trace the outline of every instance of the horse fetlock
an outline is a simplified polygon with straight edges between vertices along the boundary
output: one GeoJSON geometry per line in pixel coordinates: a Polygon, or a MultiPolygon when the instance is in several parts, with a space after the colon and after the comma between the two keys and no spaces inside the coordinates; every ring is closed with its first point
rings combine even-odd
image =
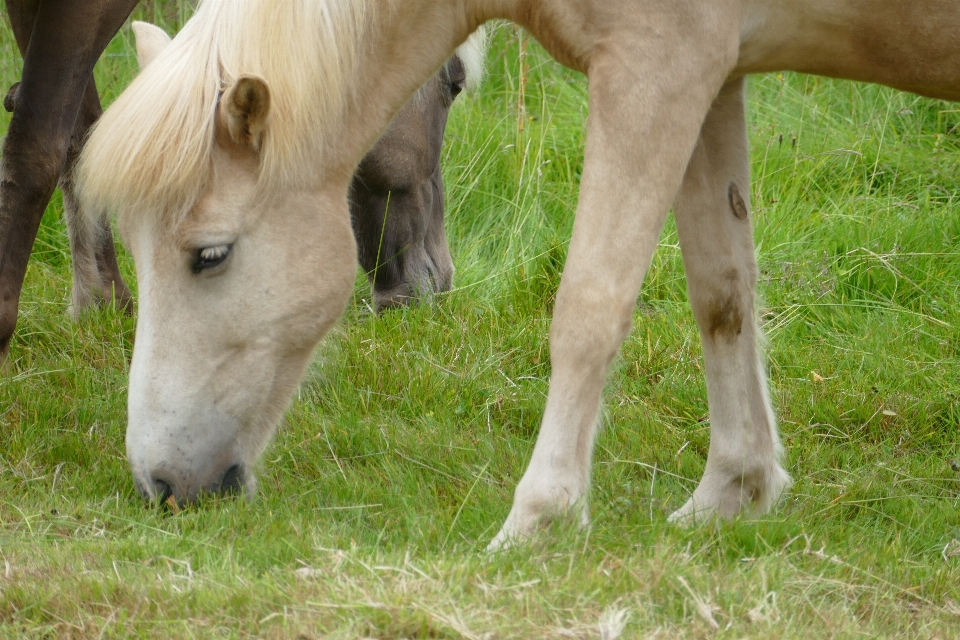
{"type": "Polygon", "coordinates": [[[71,301],[67,311],[68,316],[75,321],[86,311],[95,307],[97,302],[96,297],[92,288],[88,286],[79,284],[76,280],[71,292],[71,301]]]}
{"type": "Polygon", "coordinates": [[[127,313],[132,313],[134,306],[133,294],[122,279],[118,280],[97,273],[93,277],[88,274],[82,275],[75,270],[73,287],[71,293],[71,300],[67,313],[75,321],[87,310],[112,305],[127,313]]]}
{"type": "Polygon", "coordinates": [[[75,246],[73,250],[73,284],[71,292],[71,301],[68,310],[68,315],[75,320],[86,310],[95,307],[97,303],[97,291],[99,287],[99,275],[94,257],[87,251],[80,250],[75,246]]]}
{"type": "Polygon", "coordinates": [[[740,516],[759,517],[769,512],[792,481],[786,471],[775,460],[749,469],[736,472],[725,469],[707,469],[699,485],[689,500],[679,509],[668,517],[671,522],[688,525],[709,521],[714,518],[729,520],[740,516]]]}
{"type": "Polygon", "coordinates": [[[513,504],[510,512],[501,529],[488,546],[488,550],[503,549],[529,538],[539,531],[549,527],[551,523],[560,520],[572,520],[582,527],[589,525],[589,510],[585,489],[575,488],[556,483],[552,485],[537,483],[525,483],[522,479],[516,490],[513,504]]]}

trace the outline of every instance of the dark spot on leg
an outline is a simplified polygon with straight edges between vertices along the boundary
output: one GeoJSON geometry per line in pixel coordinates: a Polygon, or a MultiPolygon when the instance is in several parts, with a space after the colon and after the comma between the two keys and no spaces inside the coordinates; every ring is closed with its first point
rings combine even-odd
{"type": "Polygon", "coordinates": [[[710,303],[708,321],[708,331],[710,336],[716,338],[721,336],[726,338],[728,342],[733,342],[742,331],[743,314],[742,309],[742,300],[738,288],[739,279],[736,271],[732,270],[725,276],[725,286],[720,288],[724,290],[710,303]]]}
{"type": "Polygon", "coordinates": [[[735,216],[739,219],[743,220],[747,218],[748,214],[748,209],[746,203],[740,194],[735,183],[731,182],[728,188],[728,194],[730,205],[735,216]]]}

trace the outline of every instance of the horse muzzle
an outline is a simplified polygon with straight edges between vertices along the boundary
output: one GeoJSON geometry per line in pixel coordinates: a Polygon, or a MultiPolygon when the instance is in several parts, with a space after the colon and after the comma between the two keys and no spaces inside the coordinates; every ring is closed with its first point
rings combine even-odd
{"type": "Polygon", "coordinates": [[[180,508],[205,497],[215,497],[235,495],[242,495],[249,499],[254,495],[256,482],[253,474],[249,472],[245,463],[232,457],[226,457],[201,469],[194,469],[181,465],[170,464],[167,460],[145,467],[132,463],[132,468],[136,489],[148,501],[160,503],[168,502],[172,498],[180,508]]]}

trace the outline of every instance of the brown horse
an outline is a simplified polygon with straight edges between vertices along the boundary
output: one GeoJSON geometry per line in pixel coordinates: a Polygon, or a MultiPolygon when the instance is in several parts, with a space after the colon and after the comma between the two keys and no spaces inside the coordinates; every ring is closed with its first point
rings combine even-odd
{"type": "Polygon", "coordinates": [[[75,286],[71,301],[74,312],[93,303],[97,297],[116,300],[122,308],[131,305],[132,297],[119,272],[111,230],[104,216],[94,216],[92,224],[77,224],[77,203],[73,187],[73,167],[87,131],[102,111],[91,71],[104,49],[139,0],[110,0],[53,2],[46,0],[6,0],[7,13],[19,48],[24,58],[22,78],[9,94],[4,106],[13,112],[0,161],[0,364],[5,359],[16,323],[20,293],[30,255],[43,213],[59,180],[62,189],[74,263],[75,286]]]}
{"type": "MultiPolygon", "coordinates": [[[[74,272],[70,311],[75,315],[99,302],[114,300],[123,308],[132,309],[132,296],[119,271],[111,230],[105,215],[80,216],[73,181],[73,168],[88,129],[102,113],[91,69],[104,47],[137,2],[68,2],[54,10],[39,0],[6,0],[11,25],[24,59],[23,79],[10,88],[3,105],[13,115],[3,150],[0,189],[0,364],[5,358],[16,322],[20,291],[38,225],[57,180],[62,190],[74,272]]],[[[379,310],[450,288],[453,266],[446,241],[443,218],[443,188],[439,159],[447,116],[454,99],[466,86],[476,84],[482,74],[483,38],[477,38],[447,61],[398,114],[381,141],[365,157],[352,184],[351,211],[361,262],[373,285],[374,307],[379,310]]]]}

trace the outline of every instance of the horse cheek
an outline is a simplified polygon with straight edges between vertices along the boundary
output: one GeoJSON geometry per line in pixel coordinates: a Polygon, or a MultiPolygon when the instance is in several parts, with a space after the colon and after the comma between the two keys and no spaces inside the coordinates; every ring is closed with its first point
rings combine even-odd
{"type": "Polygon", "coordinates": [[[337,198],[316,197],[303,197],[303,202],[298,203],[296,215],[287,217],[284,229],[278,229],[283,237],[296,239],[288,249],[282,271],[275,279],[282,289],[279,303],[288,308],[281,316],[290,319],[285,331],[284,341],[290,349],[311,351],[343,313],[352,294],[357,271],[357,251],[346,202],[339,203],[337,198]]]}

